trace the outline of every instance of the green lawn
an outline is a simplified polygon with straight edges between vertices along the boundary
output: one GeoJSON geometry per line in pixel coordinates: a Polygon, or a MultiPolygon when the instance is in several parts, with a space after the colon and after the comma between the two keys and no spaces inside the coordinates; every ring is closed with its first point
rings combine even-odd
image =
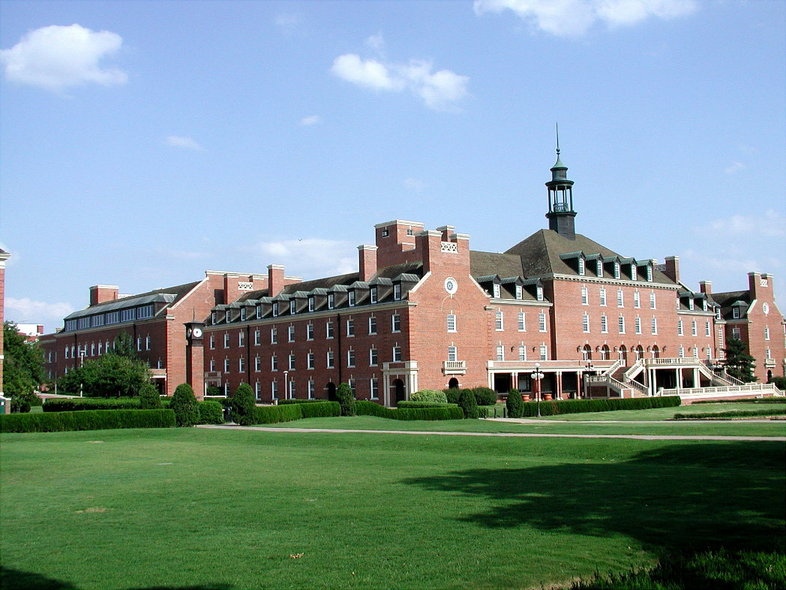
{"type": "Polygon", "coordinates": [[[589,576],[595,572],[619,572],[653,563],[661,552],[723,546],[735,550],[784,549],[786,470],[783,442],[725,442],[502,438],[263,432],[234,430],[168,429],[1,435],[1,479],[3,588],[114,589],[188,588],[192,590],[270,588],[530,588],[589,576]]]}

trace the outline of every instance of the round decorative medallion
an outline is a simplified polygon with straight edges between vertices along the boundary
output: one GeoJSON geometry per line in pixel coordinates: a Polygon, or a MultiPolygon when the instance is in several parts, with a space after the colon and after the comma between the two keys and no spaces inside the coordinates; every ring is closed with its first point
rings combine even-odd
{"type": "Polygon", "coordinates": [[[768,303],[764,302],[762,306],[763,313],[766,315],[769,311],[769,307],[768,303]]]}
{"type": "Polygon", "coordinates": [[[452,277],[445,278],[444,288],[448,294],[453,295],[457,292],[458,285],[456,280],[452,277]]]}

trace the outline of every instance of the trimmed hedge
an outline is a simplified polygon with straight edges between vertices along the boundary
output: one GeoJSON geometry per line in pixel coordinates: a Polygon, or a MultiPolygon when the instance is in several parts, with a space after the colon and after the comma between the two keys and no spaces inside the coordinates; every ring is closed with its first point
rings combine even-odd
{"type": "Polygon", "coordinates": [[[88,410],[95,410],[140,409],[140,401],[138,397],[132,398],[50,398],[46,400],[43,406],[43,412],[58,412],[88,410]]]}
{"type": "Polygon", "coordinates": [[[57,412],[25,414],[0,415],[0,432],[44,432],[133,428],[158,428],[175,426],[175,413],[171,410],[86,410],[77,412],[57,412]]]}
{"type": "MultiPolygon", "coordinates": [[[[492,389],[485,387],[468,388],[466,391],[471,391],[475,398],[476,405],[487,406],[492,406],[496,404],[498,400],[498,393],[492,389]]],[[[443,390],[446,395],[447,402],[458,404],[462,393],[466,389],[456,388],[451,388],[443,390]]]]}
{"type": "Polygon", "coordinates": [[[290,399],[278,400],[278,405],[304,404],[319,403],[323,403],[328,400],[320,399],[305,399],[294,398],[290,399]]]}
{"type": "Polygon", "coordinates": [[[339,403],[334,401],[321,401],[314,403],[310,403],[300,404],[296,407],[299,407],[303,418],[322,417],[336,417],[341,415],[341,407],[339,403]]]}
{"type": "Polygon", "coordinates": [[[757,404],[782,404],[786,403],[786,398],[780,397],[766,397],[764,398],[727,399],[713,400],[707,400],[693,401],[691,405],[708,404],[732,403],[757,404]]]}
{"type": "Polygon", "coordinates": [[[209,400],[207,401],[201,401],[197,403],[199,414],[199,419],[198,424],[224,424],[224,414],[222,404],[216,401],[209,400]]]}
{"type": "Polygon", "coordinates": [[[266,406],[256,406],[254,413],[254,424],[269,424],[297,420],[303,418],[302,404],[290,404],[288,405],[266,406]]]}
{"type": "Polygon", "coordinates": [[[444,402],[417,401],[409,400],[399,401],[397,405],[398,408],[424,408],[443,407],[456,406],[456,404],[451,404],[444,402]]]}
{"type": "Polygon", "coordinates": [[[770,416],[776,416],[786,415],[786,408],[776,408],[774,409],[746,410],[735,410],[719,412],[683,413],[678,413],[674,415],[674,420],[709,419],[727,419],[753,417],[770,416]]]}
{"type": "MultiPolygon", "coordinates": [[[[410,401],[441,403],[447,403],[447,399],[446,395],[443,391],[435,390],[421,390],[411,394],[410,401]]],[[[402,404],[398,403],[399,407],[402,404]]]]}
{"type": "Polygon", "coordinates": [[[679,396],[666,396],[662,397],[629,398],[623,399],[616,398],[587,400],[568,400],[537,402],[527,402],[523,403],[522,417],[538,416],[538,404],[540,409],[540,416],[548,416],[564,414],[626,410],[638,410],[665,407],[673,407],[680,406],[681,400],[679,396]]]}
{"type": "Polygon", "coordinates": [[[397,420],[446,420],[463,419],[464,415],[463,410],[454,404],[441,407],[400,407],[396,409],[384,407],[374,402],[359,399],[356,403],[357,415],[368,415],[397,420]]]}

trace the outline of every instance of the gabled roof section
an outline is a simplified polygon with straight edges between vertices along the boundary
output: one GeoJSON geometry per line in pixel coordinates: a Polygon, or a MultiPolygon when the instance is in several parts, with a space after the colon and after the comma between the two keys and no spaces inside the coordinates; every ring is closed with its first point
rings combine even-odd
{"type": "Polygon", "coordinates": [[[471,275],[475,278],[494,275],[498,275],[501,277],[509,277],[524,276],[520,257],[515,255],[491,252],[477,251],[470,251],[470,269],[471,275]]]}
{"type": "Polygon", "coordinates": [[[200,281],[155,290],[144,293],[129,296],[91,306],[74,312],[65,317],[64,320],[75,319],[96,314],[136,307],[152,303],[161,303],[170,306],[174,304],[180,300],[202,282],[200,281]]]}

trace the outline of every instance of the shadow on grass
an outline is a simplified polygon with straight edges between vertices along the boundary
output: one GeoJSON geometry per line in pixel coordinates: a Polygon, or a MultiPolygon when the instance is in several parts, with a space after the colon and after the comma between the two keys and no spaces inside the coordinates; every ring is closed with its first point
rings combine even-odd
{"type": "Polygon", "coordinates": [[[783,499],[786,495],[785,472],[786,455],[782,443],[719,443],[660,446],[654,450],[639,453],[626,460],[618,461],[597,457],[597,462],[554,465],[507,469],[470,469],[439,476],[404,479],[404,483],[434,491],[482,497],[487,507],[484,511],[459,518],[486,528],[533,527],[543,530],[568,532],[601,538],[621,534],[640,541],[646,548],[662,554],[720,547],[735,550],[783,551],[786,510],[783,499]]]}
{"type": "MultiPolygon", "coordinates": [[[[78,590],[78,587],[68,582],[53,579],[39,574],[17,570],[0,566],[0,589],[5,590],[78,590]]],[[[180,586],[160,586],[131,589],[134,590],[231,590],[233,586],[226,584],[210,584],[206,585],[180,586]]]]}

